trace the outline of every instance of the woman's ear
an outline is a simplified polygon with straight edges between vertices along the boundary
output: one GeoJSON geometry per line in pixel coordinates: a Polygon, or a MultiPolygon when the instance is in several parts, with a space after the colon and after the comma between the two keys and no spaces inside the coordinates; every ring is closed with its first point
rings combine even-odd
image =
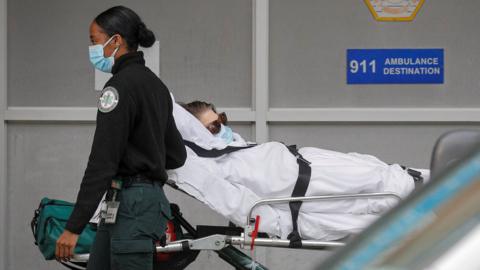
{"type": "Polygon", "coordinates": [[[121,46],[125,43],[123,37],[121,35],[117,34],[114,38],[114,43],[115,47],[123,47],[121,46]]]}

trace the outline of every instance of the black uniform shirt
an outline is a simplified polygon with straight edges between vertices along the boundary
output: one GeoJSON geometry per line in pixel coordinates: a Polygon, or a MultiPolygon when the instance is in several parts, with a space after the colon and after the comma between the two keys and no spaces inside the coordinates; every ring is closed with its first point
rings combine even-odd
{"type": "Polygon", "coordinates": [[[105,191],[110,187],[112,179],[116,176],[125,176],[142,175],[152,180],[163,182],[167,180],[166,169],[172,169],[180,167],[184,164],[186,157],[186,151],[181,136],[176,127],[172,114],[172,100],[168,89],[154,73],[146,67],[142,52],[132,52],[124,55],[117,59],[112,69],[113,76],[106,84],[99,102],[99,110],[97,114],[96,130],[88,163],[81,185],[74,210],[66,226],[67,230],[77,234],[81,233],[95,211],[105,191]]]}

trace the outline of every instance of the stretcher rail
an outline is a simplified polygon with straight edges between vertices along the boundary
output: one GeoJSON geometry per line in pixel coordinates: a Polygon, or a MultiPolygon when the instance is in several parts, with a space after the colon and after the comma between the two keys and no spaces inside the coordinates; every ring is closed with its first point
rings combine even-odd
{"type": "MultiPolygon", "coordinates": [[[[332,247],[331,248],[341,247],[345,245],[343,242],[326,241],[306,240],[302,240],[302,249],[320,249],[332,247]]],[[[290,240],[270,238],[255,238],[255,246],[272,247],[289,248],[290,240]]],[[[243,245],[247,246],[251,244],[251,240],[247,240],[243,237],[231,237],[227,242],[233,245],[239,246],[243,246],[243,245]]]]}
{"type": "MultiPolygon", "coordinates": [[[[246,239],[242,236],[214,235],[200,239],[188,240],[171,243],[165,246],[157,246],[155,251],[165,253],[184,251],[186,247],[191,250],[219,250],[224,248],[225,246],[230,245],[243,247],[251,245],[251,239],[246,239]]],[[[344,246],[345,244],[341,242],[308,240],[302,240],[302,248],[307,249],[313,249],[334,248],[344,246]]],[[[257,238],[255,241],[255,246],[289,248],[290,241],[288,240],[272,238],[257,238]]]]}
{"type": "Polygon", "coordinates": [[[384,193],[371,193],[351,194],[329,195],[306,196],[304,197],[289,197],[279,198],[263,199],[256,202],[251,208],[247,217],[247,227],[251,225],[252,221],[252,216],[254,209],[262,205],[283,204],[291,202],[304,202],[319,201],[340,200],[357,199],[380,198],[391,197],[401,202],[401,197],[395,193],[386,192],[384,193]]]}

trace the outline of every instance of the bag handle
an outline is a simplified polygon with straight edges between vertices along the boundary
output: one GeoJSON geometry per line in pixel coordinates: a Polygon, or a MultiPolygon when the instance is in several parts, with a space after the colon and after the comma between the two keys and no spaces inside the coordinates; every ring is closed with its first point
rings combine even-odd
{"type": "Polygon", "coordinates": [[[41,208],[43,208],[42,204],[40,203],[39,207],[34,211],[34,216],[31,221],[30,226],[31,224],[31,229],[35,240],[34,242],[38,247],[37,238],[37,229],[38,220],[41,210],[41,208]]]}

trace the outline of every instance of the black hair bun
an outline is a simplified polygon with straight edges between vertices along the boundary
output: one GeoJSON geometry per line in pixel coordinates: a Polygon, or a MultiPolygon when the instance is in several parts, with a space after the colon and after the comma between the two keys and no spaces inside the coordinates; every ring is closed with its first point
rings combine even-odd
{"type": "Polygon", "coordinates": [[[144,23],[140,23],[138,27],[138,37],[137,35],[139,45],[145,48],[151,47],[153,45],[156,40],[154,33],[151,30],[147,29],[145,24],[144,23]]]}

